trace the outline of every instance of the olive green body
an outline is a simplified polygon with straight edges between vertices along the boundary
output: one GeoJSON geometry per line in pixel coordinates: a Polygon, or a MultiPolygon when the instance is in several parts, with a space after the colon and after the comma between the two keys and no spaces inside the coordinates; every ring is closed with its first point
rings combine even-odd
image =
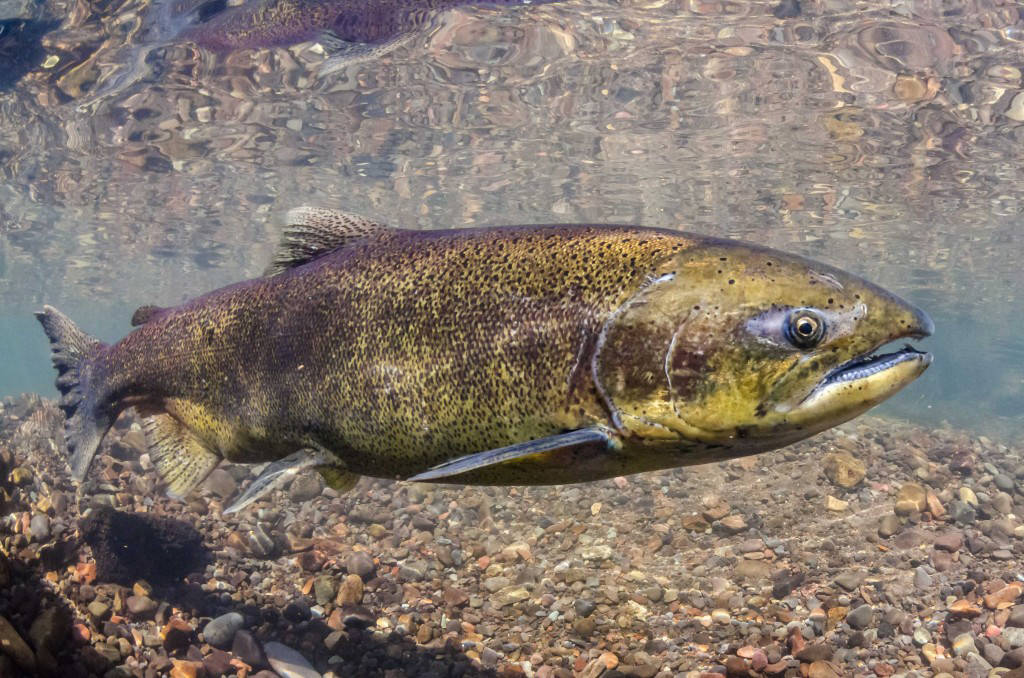
{"type": "MultiPolygon", "coordinates": [[[[110,401],[139,405],[143,412],[166,410],[227,459],[240,462],[270,461],[303,447],[327,449],[355,474],[404,478],[455,457],[596,424],[613,427],[609,409],[595,387],[591,367],[599,334],[610,314],[632,297],[673,255],[694,245],[694,239],[669,232],[625,227],[556,226],[425,232],[394,230],[355,243],[282,275],[235,284],[161,313],[96,358],[111,387],[110,401]]],[[[514,472],[511,480],[498,469],[483,469],[472,482],[542,484],[572,482],[637,470],[611,458],[581,478],[581,468],[559,467],[537,478],[514,472]]],[[[678,458],[648,462],[654,467],[679,465],[678,458]]]]}
{"type": "Polygon", "coordinates": [[[555,225],[436,231],[396,230],[355,215],[308,207],[289,212],[289,224],[268,275],[223,288],[173,308],[142,307],[132,319],[139,328],[114,345],[98,343],[52,306],[37,314],[51,342],[73,476],[81,481],[105,432],[121,411],[134,405],[145,417],[153,461],[173,496],[184,496],[224,458],[237,462],[275,462],[247,492],[246,504],[284,474],[315,464],[340,489],[360,475],[480,484],[558,484],[713,461],[779,448],[855,417],[910,383],[928,367],[932,356],[908,347],[890,354],[874,355],[887,342],[932,334],[933,324],[923,311],[859,277],[810,260],[751,244],[633,226],[555,225]]]}

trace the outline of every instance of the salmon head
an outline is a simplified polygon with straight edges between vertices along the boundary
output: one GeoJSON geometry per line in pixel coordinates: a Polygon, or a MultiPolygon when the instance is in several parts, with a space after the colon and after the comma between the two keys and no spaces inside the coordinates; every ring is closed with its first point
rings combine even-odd
{"type": "Polygon", "coordinates": [[[796,256],[748,244],[694,237],[694,244],[659,267],[633,296],[612,313],[602,328],[593,363],[594,381],[620,431],[647,444],[697,442],[714,460],[782,447],[848,420],[885,400],[922,374],[931,362],[931,356],[908,346],[880,352],[888,343],[931,335],[934,324],[924,312],[891,293],[852,274],[796,256]]]}

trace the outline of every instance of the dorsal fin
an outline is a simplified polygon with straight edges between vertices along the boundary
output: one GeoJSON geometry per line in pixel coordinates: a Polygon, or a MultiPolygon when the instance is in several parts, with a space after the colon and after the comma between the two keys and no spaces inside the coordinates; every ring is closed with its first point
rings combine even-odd
{"type": "Polygon", "coordinates": [[[151,321],[154,317],[165,309],[161,307],[153,305],[143,305],[136,309],[131,318],[131,325],[135,327],[143,325],[151,321]]]}
{"type": "Polygon", "coordinates": [[[272,263],[265,272],[266,277],[272,276],[314,260],[347,244],[388,230],[388,226],[357,215],[329,209],[312,207],[299,207],[290,211],[287,216],[287,225],[272,263]]]}

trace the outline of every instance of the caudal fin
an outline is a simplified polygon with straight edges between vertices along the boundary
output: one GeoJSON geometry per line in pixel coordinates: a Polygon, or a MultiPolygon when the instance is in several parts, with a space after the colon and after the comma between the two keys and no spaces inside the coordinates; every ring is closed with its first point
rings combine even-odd
{"type": "Polygon", "coordinates": [[[65,435],[73,479],[80,482],[84,479],[91,462],[104,435],[113,422],[113,417],[104,405],[102,395],[97,387],[92,361],[95,356],[105,345],[83,332],[65,315],[53,307],[44,306],[44,311],[35,313],[51,343],[52,361],[58,373],[56,385],[61,394],[60,405],[65,414],[65,435]]]}

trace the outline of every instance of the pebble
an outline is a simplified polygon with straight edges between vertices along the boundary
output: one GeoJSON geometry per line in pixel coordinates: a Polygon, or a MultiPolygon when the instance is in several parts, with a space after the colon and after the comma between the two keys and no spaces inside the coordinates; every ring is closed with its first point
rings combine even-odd
{"type": "Polygon", "coordinates": [[[126,603],[128,612],[135,617],[147,617],[152,615],[156,610],[158,606],[157,602],[146,596],[133,595],[128,597],[126,603]]]}
{"type": "Polygon", "coordinates": [[[906,483],[901,486],[896,499],[896,513],[899,515],[908,515],[915,512],[923,512],[927,507],[927,496],[925,488],[917,483],[906,483]]]}
{"type": "Polygon", "coordinates": [[[963,533],[958,530],[953,532],[947,532],[940,535],[935,538],[934,543],[935,548],[951,552],[959,551],[963,545],[963,533]]]}
{"type": "Polygon", "coordinates": [[[602,561],[610,559],[613,552],[610,546],[602,544],[598,544],[582,548],[579,552],[581,557],[586,560],[597,561],[602,561]]]}
{"type": "Polygon", "coordinates": [[[969,633],[962,633],[954,638],[952,644],[953,653],[957,656],[964,656],[969,652],[975,652],[976,650],[973,634],[969,633]]]}
{"type": "Polygon", "coordinates": [[[795,658],[806,663],[812,663],[816,661],[828,661],[832,659],[834,651],[830,644],[822,642],[807,645],[794,654],[795,658]]]}
{"type": "Polygon", "coordinates": [[[262,648],[249,631],[243,629],[237,631],[234,636],[231,646],[231,653],[247,664],[254,667],[262,667],[267,665],[267,660],[262,648]]]}
{"type": "Polygon", "coordinates": [[[44,514],[36,514],[31,518],[30,527],[31,536],[34,541],[41,542],[48,540],[50,536],[50,520],[48,516],[44,514]]]}
{"type": "Polygon", "coordinates": [[[984,645],[982,654],[987,662],[994,666],[998,666],[1003,660],[1005,653],[999,646],[990,642],[984,645]]]}
{"type": "Polygon", "coordinates": [[[492,593],[496,592],[503,588],[510,586],[512,582],[509,578],[501,576],[494,577],[491,577],[484,580],[483,585],[485,589],[492,593]]]}
{"type": "Polygon", "coordinates": [[[830,495],[826,498],[826,509],[833,512],[842,512],[847,510],[849,506],[849,502],[837,498],[830,495]]]}
{"type": "Polygon", "coordinates": [[[1012,493],[1015,489],[1015,482],[1013,478],[1007,474],[1003,473],[997,473],[993,478],[993,482],[999,489],[1005,492],[1012,493]]]}
{"type": "Polygon", "coordinates": [[[974,618],[984,613],[978,606],[965,599],[959,599],[949,606],[950,615],[962,618],[974,618]]]}
{"type": "Polygon", "coordinates": [[[305,657],[295,650],[279,642],[272,641],[267,643],[263,647],[267,660],[274,671],[282,678],[321,678],[321,674],[315,670],[305,657]]]}
{"type": "Polygon", "coordinates": [[[1016,605],[1011,608],[1006,624],[1011,627],[1024,627],[1024,604],[1020,605],[1016,605]]]}
{"type": "Polygon", "coordinates": [[[858,571],[844,573],[835,578],[835,583],[848,591],[853,591],[859,588],[866,576],[866,573],[858,571]]]}
{"type": "Polygon", "coordinates": [[[853,629],[862,630],[872,625],[874,621],[874,609],[869,605],[861,605],[850,612],[846,617],[846,621],[853,629]]]}
{"type": "Polygon", "coordinates": [[[747,524],[744,518],[739,515],[730,515],[725,517],[713,524],[713,529],[717,527],[727,534],[737,534],[747,529],[747,524]]]}
{"type": "Polygon", "coordinates": [[[891,514],[886,514],[880,521],[878,529],[879,536],[886,538],[893,536],[900,530],[900,521],[897,515],[891,514]]]}
{"type": "Polygon", "coordinates": [[[229,612],[213,619],[204,626],[202,631],[205,641],[216,648],[227,649],[231,647],[237,633],[244,626],[244,617],[236,612],[229,612]]]}
{"type": "Polygon", "coordinates": [[[87,607],[89,614],[96,620],[103,621],[110,613],[110,605],[104,602],[96,600],[90,603],[87,607]]]}
{"type": "Polygon", "coordinates": [[[232,657],[228,652],[218,649],[213,649],[210,654],[203,659],[203,667],[208,677],[218,678],[227,675],[232,674],[236,672],[236,667],[231,663],[232,657]]]}
{"type": "Polygon", "coordinates": [[[1024,584],[1019,582],[1015,582],[1001,588],[997,591],[987,594],[983,598],[985,606],[991,609],[995,609],[1003,607],[1008,607],[1008,604],[1013,603],[1021,594],[1024,589],[1024,584]]]}
{"type": "Polygon", "coordinates": [[[574,603],[574,609],[579,616],[585,618],[590,616],[596,609],[596,605],[591,601],[584,599],[577,599],[574,603]]]}
{"type": "Polygon", "coordinates": [[[357,575],[366,580],[375,572],[376,567],[370,555],[363,551],[353,551],[346,559],[345,566],[348,573],[357,575]]]}
{"type": "Polygon", "coordinates": [[[841,678],[842,674],[832,662],[816,661],[811,664],[807,670],[807,674],[808,678],[841,678]]]}
{"type": "Polygon", "coordinates": [[[866,465],[847,451],[827,455],[823,461],[823,471],[830,482],[843,488],[852,489],[862,482],[866,474],[866,465]]]}
{"type": "MultiPolygon", "coordinates": [[[[324,605],[331,601],[336,596],[337,592],[333,578],[327,575],[318,577],[314,580],[313,587],[315,600],[318,605],[324,605]]],[[[354,577],[358,578],[358,575],[349,575],[354,577]]]]}
{"type": "Polygon", "coordinates": [[[171,678],[197,678],[204,667],[201,662],[171,658],[172,666],[169,676],[171,678]]]}
{"type": "Polygon", "coordinates": [[[1010,649],[1014,649],[1024,647],[1024,628],[1014,627],[1005,627],[1002,632],[1002,637],[1008,645],[1010,649]]]}
{"type": "Polygon", "coordinates": [[[335,601],[337,605],[348,605],[361,603],[364,595],[364,586],[363,579],[357,574],[352,573],[346,576],[338,590],[337,597],[335,601]]]}
{"type": "Polygon", "coordinates": [[[10,476],[11,483],[17,486],[25,486],[31,483],[33,479],[33,475],[31,471],[24,467],[16,467],[11,471],[10,476]]]}

